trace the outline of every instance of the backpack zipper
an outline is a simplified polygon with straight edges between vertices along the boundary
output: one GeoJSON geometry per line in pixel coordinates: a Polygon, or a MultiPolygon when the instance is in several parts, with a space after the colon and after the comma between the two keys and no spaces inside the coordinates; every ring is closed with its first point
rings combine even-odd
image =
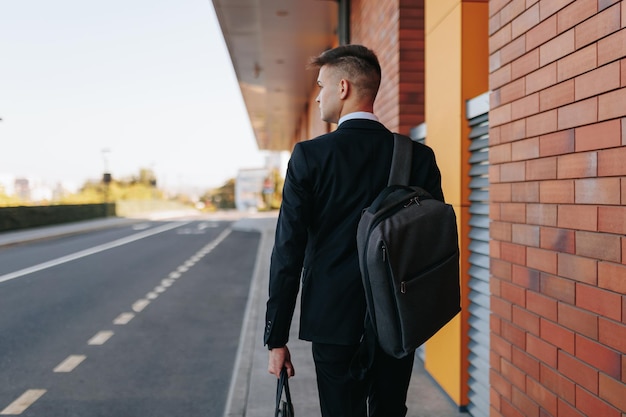
{"type": "Polygon", "coordinates": [[[415,205],[421,206],[419,196],[416,196],[411,198],[405,203],[404,208],[411,206],[413,204],[417,204],[415,205]]]}
{"type": "MultiPolygon", "coordinates": [[[[383,264],[387,264],[387,252],[386,247],[384,243],[381,243],[382,259],[383,264]]],[[[406,293],[406,281],[401,281],[400,284],[400,292],[404,294],[406,293]]],[[[390,266],[388,264],[386,269],[390,270],[390,266]]],[[[388,275],[391,275],[390,271],[388,275]]]]}

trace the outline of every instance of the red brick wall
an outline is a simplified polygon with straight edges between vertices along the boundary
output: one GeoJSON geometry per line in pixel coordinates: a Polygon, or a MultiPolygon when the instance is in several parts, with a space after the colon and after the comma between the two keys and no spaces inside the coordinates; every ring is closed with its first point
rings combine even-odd
{"type": "Polygon", "coordinates": [[[608,0],[490,0],[490,85],[491,93],[490,132],[490,179],[492,328],[491,349],[491,416],[583,416],[626,417],[626,20],[626,3],[608,0]]]}
{"type": "Polygon", "coordinates": [[[351,4],[351,43],[365,45],[373,49],[378,55],[382,68],[383,78],[375,106],[375,112],[386,126],[392,130],[408,134],[410,129],[424,121],[424,0],[384,0],[376,1],[354,0],[351,4]]]}
{"type": "Polygon", "coordinates": [[[409,133],[410,129],[425,121],[425,67],[424,63],[425,55],[425,21],[424,0],[405,0],[400,2],[399,31],[399,66],[400,70],[399,77],[399,124],[398,131],[405,134],[409,133]]]}

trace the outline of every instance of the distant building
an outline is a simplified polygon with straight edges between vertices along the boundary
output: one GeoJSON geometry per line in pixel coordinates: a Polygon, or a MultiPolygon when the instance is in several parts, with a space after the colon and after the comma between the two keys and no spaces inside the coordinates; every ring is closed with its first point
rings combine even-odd
{"type": "Polygon", "coordinates": [[[28,176],[22,176],[18,177],[12,174],[0,174],[0,193],[10,197],[14,197],[25,203],[46,203],[58,201],[65,196],[78,191],[78,187],[74,184],[67,182],[60,182],[52,183],[40,178],[28,176]]]}
{"type": "Polygon", "coordinates": [[[265,207],[263,196],[264,185],[270,174],[270,170],[266,168],[258,169],[241,169],[238,173],[235,184],[235,205],[238,211],[256,211],[265,207]]]}
{"type": "Polygon", "coordinates": [[[31,200],[31,194],[30,183],[29,179],[25,178],[16,178],[14,181],[14,194],[21,200],[27,202],[31,200]]]}

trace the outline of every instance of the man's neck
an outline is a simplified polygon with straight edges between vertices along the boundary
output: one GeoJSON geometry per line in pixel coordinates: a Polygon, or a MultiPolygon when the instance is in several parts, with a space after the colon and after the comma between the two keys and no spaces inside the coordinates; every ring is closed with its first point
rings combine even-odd
{"type": "Polygon", "coordinates": [[[352,112],[345,115],[340,118],[338,122],[338,125],[348,120],[357,119],[364,119],[378,121],[378,120],[377,116],[370,112],[364,111],[355,111],[357,112],[352,112]]]}

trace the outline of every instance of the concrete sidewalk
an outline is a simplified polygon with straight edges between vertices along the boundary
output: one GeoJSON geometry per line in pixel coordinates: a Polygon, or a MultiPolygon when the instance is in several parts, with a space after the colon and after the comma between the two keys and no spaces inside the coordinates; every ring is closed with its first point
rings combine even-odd
{"type": "MultiPolygon", "coordinates": [[[[268,353],[262,342],[262,337],[269,273],[269,261],[273,244],[276,221],[276,216],[262,218],[250,218],[242,219],[235,223],[234,228],[241,230],[255,230],[261,232],[261,239],[247,307],[229,396],[224,417],[266,417],[274,415],[276,384],[276,378],[269,374],[267,370],[268,353]]],[[[299,417],[320,417],[314,366],[311,352],[310,343],[299,340],[297,336],[297,325],[299,321],[299,307],[297,305],[290,337],[289,346],[296,373],[289,381],[295,413],[299,417]]],[[[408,417],[468,417],[468,413],[461,413],[455,405],[424,370],[422,360],[416,358],[413,374],[408,396],[408,417]]]]}
{"type": "MultiPolygon", "coordinates": [[[[275,405],[276,379],[267,372],[268,353],[262,342],[262,337],[269,273],[269,261],[274,239],[276,213],[244,215],[235,213],[197,216],[185,213],[178,216],[161,216],[158,220],[192,219],[225,220],[234,221],[233,230],[261,232],[261,238],[254,270],[235,364],[224,417],[267,417],[273,415],[275,405]]],[[[297,374],[289,380],[296,416],[301,417],[320,417],[314,366],[310,349],[310,343],[299,340],[297,336],[297,325],[299,321],[299,306],[294,316],[289,346],[297,374]]],[[[425,372],[421,360],[416,358],[408,399],[408,417],[469,417],[467,413],[460,413],[457,407],[425,372]]],[[[116,227],[154,219],[128,218],[107,218],[32,229],[21,231],[0,233],[0,247],[105,228],[116,227]]]]}

